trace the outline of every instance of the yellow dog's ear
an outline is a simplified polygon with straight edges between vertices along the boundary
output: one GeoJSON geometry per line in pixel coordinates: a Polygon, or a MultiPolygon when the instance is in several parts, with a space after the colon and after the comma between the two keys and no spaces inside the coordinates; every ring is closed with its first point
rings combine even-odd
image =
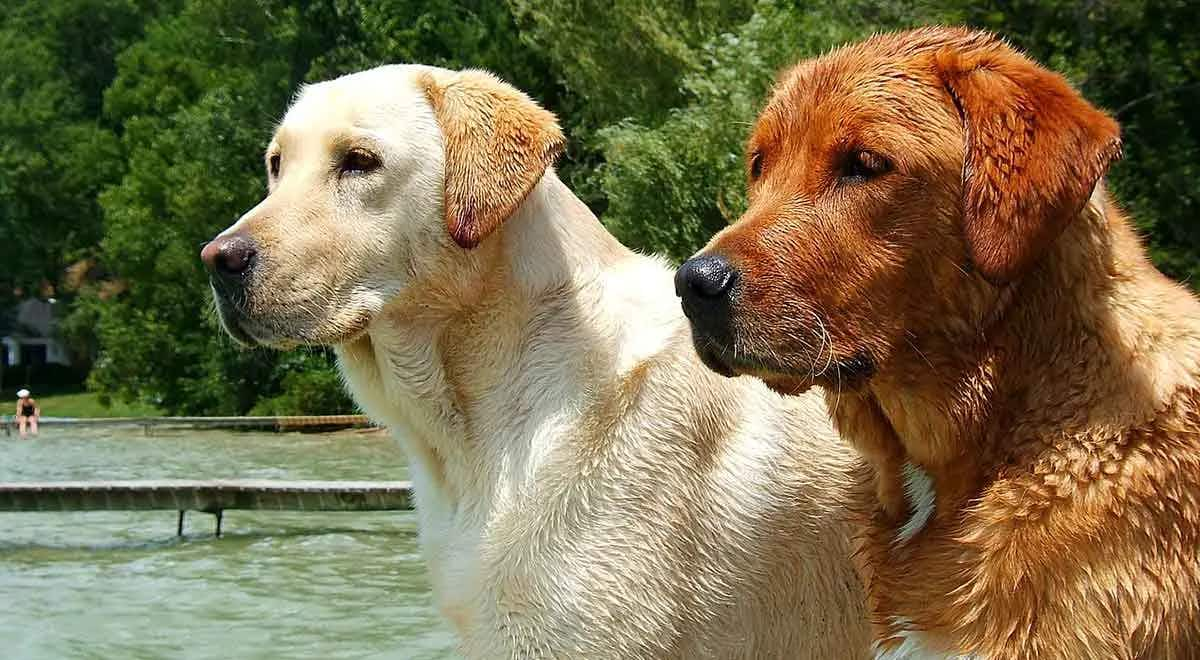
{"type": "Polygon", "coordinates": [[[445,154],[444,211],[448,231],[457,244],[464,248],[474,248],[513,213],[563,150],[565,139],[554,114],[542,108],[526,95],[487,72],[470,70],[459,72],[431,72],[422,75],[421,82],[443,135],[445,154]]]}
{"type": "Polygon", "coordinates": [[[987,279],[998,284],[1013,281],[1028,271],[1075,216],[1079,214],[1108,165],[1121,154],[1119,127],[1111,117],[1091,105],[1059,75],[1043,68],[991,35],[977,33],[961,44],[952,45],[935,54],[935,66],[961,115],[966,136],[966,159],[964,167],[964,232],[974,264],[987,279]]]}

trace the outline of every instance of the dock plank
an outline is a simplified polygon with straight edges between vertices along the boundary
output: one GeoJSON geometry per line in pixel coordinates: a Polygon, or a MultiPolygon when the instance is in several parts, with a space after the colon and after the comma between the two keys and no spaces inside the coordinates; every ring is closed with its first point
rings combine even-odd
{"type": "MultiPolygon", "coordinates": [[[[80,418],[44,416],[39,419],[40,426],[94,427],[99,426],[137,426],[147,430],[160,428],[228,429],[290,431],[334,430],[352,428],[362,428],[371,426],[371,421],[365,415],[313,415],[309,416],[246,416],[224,417],[189,417],[185,416],[161,417],[136,417],[80,418]]],[[[10,415],[0,418],[0,425],[7,434],[14,433],[17,421],[10,415]]]]}
{"type": "Polygon", "coordinates": [[[391,511],[412,509],[412,488],[410,482],[230,480],[156,480],[152,481],[84,481],[0,483],[0,512],[44,511],[189,510],[213,513],[226,510],[337,511],[391,511]]]}

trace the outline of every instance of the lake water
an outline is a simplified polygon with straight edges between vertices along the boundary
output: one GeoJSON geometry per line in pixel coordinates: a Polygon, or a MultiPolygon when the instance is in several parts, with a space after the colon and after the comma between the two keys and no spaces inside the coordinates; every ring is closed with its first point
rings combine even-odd
{"type": "MultiPolygon", "coordinates": [[[[418,551],[413,513],[287,513],[226,511],[221,539],[213,538],[214,517],[188,512],[184,538],[175,538],[176,512],[0,513],[0,658],[40,660],[75,658],[119,659],[286,658],[452,658],[453,636],[432,607],[428,581],[418,551]]],[[[408,478],[403,455],[387,435],[344,432],[318,435],[165,430],[147,438],[139,428],[79,429],[45,427],[40,437],[30,442],[0,435],[0,481],[203,478],[395,480],[408,478]]]]}

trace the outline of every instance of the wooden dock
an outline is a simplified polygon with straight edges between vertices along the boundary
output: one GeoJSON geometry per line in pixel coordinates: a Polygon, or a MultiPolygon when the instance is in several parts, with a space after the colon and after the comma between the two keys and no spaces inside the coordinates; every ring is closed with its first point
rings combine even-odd
{"type": "Polygon", "coordinates": [[[185,511],[197,511],[216,515],[216,534],[220,537],[223,512],[228,510],[321,511],[391,511],[412,509],[412,488],[409,482],[227,480],[156,480],[150,481],[65,482],[32,482],[0,483],[0,512],[114,511],[145,510],[173,510],[179,513],[177,533],[182,535],[185,511]]]}
{"type": "MultiPolygon", "coordinates": [[[[364,415],[320,415],[316,416],[247,416],[213,417],[184,416],[89,418],[43,417],[39,419],[39,426],[123,426],[140,427],[147,434],[151,434],[153,430],[175,428],[208,429],[267,430],[278,432],[295,431],[313,432],[368,427],[372,422],[364,415]]],[[[11,435],[16,429],[16,420],[11,416],[6,416],[2,421],[6,432],[11,435]]]]}

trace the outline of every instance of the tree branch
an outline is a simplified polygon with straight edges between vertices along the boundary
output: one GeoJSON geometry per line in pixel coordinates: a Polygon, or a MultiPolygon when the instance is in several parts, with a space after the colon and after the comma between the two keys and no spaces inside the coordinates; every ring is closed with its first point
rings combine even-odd
{"type": "Polygon", "coordinates": [[[1200,83],[1192,83],[1163,90],[1160,90],[1143,95],[1126,103],[1114,111],[1114,115],[1118,118],[1124,113],[1130,109],[1148,100],[1194,88],[1200,88],[1200,83]]]}

